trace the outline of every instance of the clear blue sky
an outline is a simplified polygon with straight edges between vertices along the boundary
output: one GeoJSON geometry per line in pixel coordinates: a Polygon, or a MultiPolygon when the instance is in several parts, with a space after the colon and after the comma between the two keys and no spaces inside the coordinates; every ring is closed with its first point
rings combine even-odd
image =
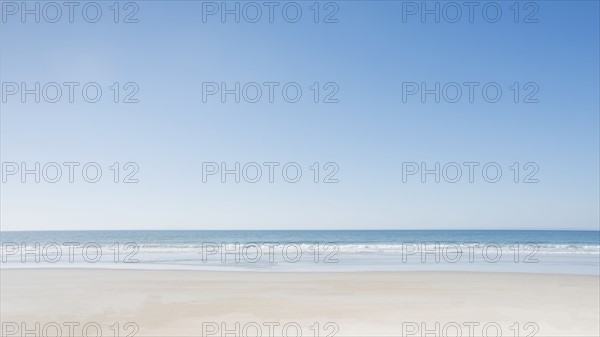
{"type": "MultiPolygon", "coordinates": [[[[77,23],[23,23],[12,17],[0,25],[1,82],[99,82],[104,90],[103,101],[92,105],[77,97],[78,103],[21,103],[12,95],[1,107],[1,162],[99,162],[105,173],[100,183],[90,185],[77,176],[75,183],[20,183],[16,175],[1,185],[1,230],[70,229],[599,229],[599,6],[597,1],[539,1],[538,24],[514,23],[508,2],[502,2],[503,17],[497,24],[488,23],[478,14],[472,24],[464,18],[456,24],[425,22],[412,18],[402,23],[402,2],[370,1],[339,2],[338,24],[313,24],[308,2],[302,2],[303,18],[293,25],[276,16],[276,23],[222,23],[213,18],[202,24],[202,4],[190,1],[139,1],[138,24],[113,24],[111,16],[91,25],[76,15],[77,23]],[[292,105],[278,98],[278,103],[222,103],[214,97],[202,103],[202,82],[300,82],[304,99],[292,105]],[[299,184],[290,184],[277,177],[275,183],[220,183],[216,176],[202,183],[202,162],[298,162],[305,172],[299,184]],[[414,97],[402,102],[402,82],[498,82],[504,93],[498,104],[487,103],[478,95],[474,103],[422,103],[414,97]],[[459,183],[423,183],[415,176],[402,183],[402,163],[499,162],[504,172],[498,184],[487,183],[479,176],[470,184],[464,176],[459,183]],[[308,87],[314,82],[335,82],[339,85],[338,104],[313,104],[308,87]],[[138,104],[114,104],[108,99],[112,82],[139,84],[138,104]],[[113,184],[109,166],[114,162],[137,162],[139,184],[113,184]],[[509,86],[514,82],[536,82],[538,104],[514,104],[509,86]],[[534,161],[539,167],[537,184],[513,183],[509,165],[534,161]],[[337,184],[312,183],[311,163],[338,163],[337,184]]],[[[101,3],[107,17],[109,3],[101,3]]]]}

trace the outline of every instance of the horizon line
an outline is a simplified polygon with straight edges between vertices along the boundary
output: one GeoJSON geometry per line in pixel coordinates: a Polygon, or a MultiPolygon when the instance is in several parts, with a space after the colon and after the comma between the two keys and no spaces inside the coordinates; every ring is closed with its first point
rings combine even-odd
{"type": "Polygon", "coordinates": [[[600,228],[596,229],[55,229],[33,230],[4,230],[0,229],[0,233],[5,232],[72,232],[76,231],[85,232],[96,232],[105,231],[120,232],[153,231],[224,231],[222,232],[231,231],[229,232],[238,231],[307,231],[561,231],[568,232],[566,231],[593,232],[600,232],[600,228]]]}

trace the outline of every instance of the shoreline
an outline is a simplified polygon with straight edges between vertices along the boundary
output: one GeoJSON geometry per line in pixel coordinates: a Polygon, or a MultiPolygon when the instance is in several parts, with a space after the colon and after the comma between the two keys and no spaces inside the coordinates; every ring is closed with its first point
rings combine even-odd
{"type": "Polygon", "coordinates": [[[390,270],[370,271],[328,270],[324,271],[312,270],[308,271],[256,270],[224,270],[209,269],[203,270],[199,269],[173,268],[148,268],[144,267],[138,268],[91,267],[66,267],[62,266],[52,267],[38,267],[34,266],[10,267],[4,267],[0,266],[0,271],[36,270],[45,271],[109,271],[154,272],[168,272],[226,274],[317,274],[414,274],[433,274],[437,273],[444,274],[489,274],[505,275],[503,274],[516,275],[556,276],[558,277],[563,276],[567,277],[571,276],[578,277],[600,278],[600,274],[584,274],[545,272],[496,271],[491,271],[481,270],[477,271],[459,270],[414,270],[396,271],[390,270]]]}

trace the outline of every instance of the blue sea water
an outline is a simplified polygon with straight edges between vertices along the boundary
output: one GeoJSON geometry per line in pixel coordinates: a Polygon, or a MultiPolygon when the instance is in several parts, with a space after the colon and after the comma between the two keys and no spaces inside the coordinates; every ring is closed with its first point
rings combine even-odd
{"type": "Polygon", "coordinates": [[[1,253],[1,268],[97,268],[164,269],[235,271],[267,271],[290,272],[452,271],[514,272],[600,275],[600,231],[432,231],[428,230],[374,231],[54,231],[32,232],[0,232],[1,253]]]}

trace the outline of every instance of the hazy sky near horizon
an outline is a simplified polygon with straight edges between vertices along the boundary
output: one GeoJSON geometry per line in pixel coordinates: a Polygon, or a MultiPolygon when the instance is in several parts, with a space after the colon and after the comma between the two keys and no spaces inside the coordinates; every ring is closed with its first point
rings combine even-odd
{"type": "MultiPolygon", "coordinates": [[[[223,24],[219,15],[202,16],[211,6],[198,1],[143,1],[119,9],[119,22],[135,10],[138,23],[115,23],[112,2],[99,2],[103,15],[96,24],[84,21],[77,6],[73,24],[68,21],[66,8],[59,23],[21,21],[19,14],[9,16],[4,6],[0,30],[0,77],[2,85],[0,144],[3,173],[0,195],[1,230],[124,229],[598,229],[600,224],[599,107],[599,2],[577,1],[521,2],[516,24],[513,2],[499,2],[503,16],[494,24],[476,6],[471,24],[466,8],[457,23],[448,23],[453,7],[436,23],[433,16],[407,15],[407,1],[360,1],[320,2],[317,24],[313,2],[298,2],[303,14],[297,23],[288,23],[280,13],[287,1],[274,8],[274,23],[269,23],[268,10],[261,1],[263,16],[257,23],[235,22],[231,14],[223,24]],[[230,93],[223,104],[219,95],[204,95],[207,82],[226,83],[228,88],[253,82],[259,83],[264,93],[258,102],[236,101],[230,93]],[[256,183],[247,182],[255,176],[251,166],[237,184],[231,174],[223,184],[219,174],[203,177],[203,162],[226,163],[228,169],[256,161],[262,168],[262,178],[256,183]],[[24,81],[31,89],[35,82],[60,84],[64,94],[57,103],[34,102],[34,95],[8,94],[24,81]],[[412,88],[407,82],[428,85],[458,83],[463,93],[459,102],[451,103],[455,87],[451,86],[437,104],[433,95],[402,95],[412,88]],[[54,161],[62,166],[62,176],[56,184],[46,181],[54,176],[52,166],[36,184],[34,175],[7,174],[14,162],[33,170],[36,162],[43,166],[54,161]],[[403,178],[403,170],[415,167],[403,163],[425,163],[430,170],[440,163],[440,183],[430,173],[423,184],[419,173],[403,178]],[[87,103],[81,94],[83,84],[97,82],[103,91],[99,102],[87,103]],[[99,183],[84,181],[81,167],[94,161],[103,169],[99,183]],[[303,94],[297,103],[286,102],[280,90],[291,81],[299,84],[303,94]],[[281,175],[283,165],[294,162],[303,170],[299,182],[290,184],[281,175]],[[497,183],[485,181],[481,169],[489,162],[503,169],[497,183]],[[494,85],[485,98],[480,91],[486,83],[496,83],[503,92],[497,103],[485,101],[494,95],[494,85]],[[442,167],[454,162],[460,164],[463,176],[452,184],[455,166],[449,165],[444,177],[442,167]],[[66,82],[78,82],[72,103],[68,102],[66,82]],[[267,82],[279,82],[274,91],[274,103],[269,103],[267,82]],[[122,103],[128,94],[137,90],[138,103],[122,103]],[[476,82],[472,104],[464,82],[476,82]],[[138,166],[137,183],[122,182],[138,166]],[[69,183],[67,162],[74,162],[74,183],[69,183]],[[269,183],[267,162],[275,162],[273,183],[269,183]],[[465,162],[477,162],[471,183],[465,162]],[[114,183],[114,162],[119,162],[119,183],[114,183]],[[114,103],[114,83],[119,82],[119,103],[114,103]],[[315,184],[315,162],[319,162],[319,182],[315,184]],[[314,82],[320,83],[316,104],[314,82]],[[519,88],[515,104],[515,81],[519,88]]],[[[245,8],[246,19],[253,17],[253,8],[245,8]]],[[[254,95],[254,87],[248,87],[249,101],[254,95]]],[[[287,178],[296,176],[292,167],[287,178]]]]}

